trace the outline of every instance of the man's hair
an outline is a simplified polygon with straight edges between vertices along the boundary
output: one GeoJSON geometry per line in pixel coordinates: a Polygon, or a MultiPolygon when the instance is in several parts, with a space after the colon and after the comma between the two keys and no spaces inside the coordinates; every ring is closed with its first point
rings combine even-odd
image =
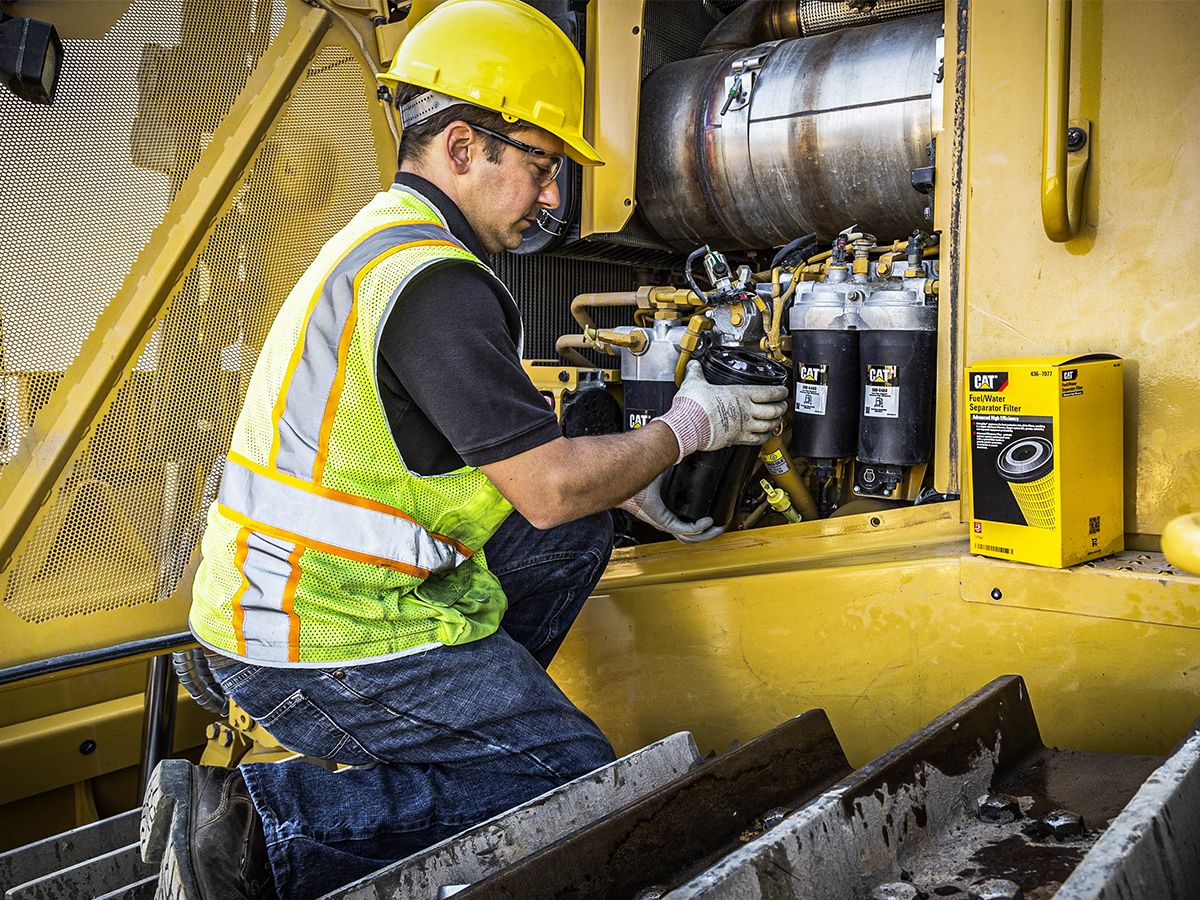
{"type": "MultiPolygon", "coordinates": [[[[447,108],[420,122],[403,129],[398,152],[398,166],[409,160],[419,162],[434,139],[452,122],[460,120],[504,134],[510,134],[528,126],[522,121],[509,122],[498,113],[469,104],[463,103],[447,108]]],[[[485,156],[491,163],[498,163],[505,146],[502,142],[486,134],[480,133],[485,156]]],[[[398,84],[395,94],[395,104],[397,108],[423,94],[427,89],[412,85],[398,84]]]]}

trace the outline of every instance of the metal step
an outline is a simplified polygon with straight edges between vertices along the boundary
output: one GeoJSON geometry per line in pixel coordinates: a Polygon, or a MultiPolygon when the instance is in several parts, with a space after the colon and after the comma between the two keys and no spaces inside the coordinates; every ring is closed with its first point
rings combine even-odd
{"type": "Polygon", "coordinates": [[[992,682],[878,759],[851,773],[823,712],[808,713],[454,895],[461,900],[568,898],[707,900],[754,898],[946,898],[996,900],[1057,896],[1064,900],[1126,900],[1130,897],[1194,898],[1200,895],[1200,738],[1189,740],[1165,766],[1159,757],[1060,750],[1044,747],[1023,679],[1008,675],[992,682]],[[791,747],[787,764],[778,762],[791,747]]]}
{"type": "Polygon", "coordinates": [[[818,709],[796,717],[740,747],[730,751],[655,792],[456,895],[456,899],[509,898],[516,900],[553,900],[564,897],[629,898],[645,891],[656,897],[664,885],[681,882],[765,830],[774,820],[799,807],[850,772],[849,764],[824,712],[818,709]]]}
{"type": "Polygon", "coordinates": [[[1114,818],[1161,759],[1151,757],[1049,750],[1042,743],[1024,682],[1017,676],[996,679],[883,756],[854,773],[773,830],[667,895],[672,899],[741,897],[770,883],[777,896],[821,896],[833,900],[926,894],[941,897],[990,897],[1049,896],[1076,867],[1109,819],[1114,818]]]}
{"type": "Polygon", "coordinates": [[[323,900],[407,900],[439,897],[439,890],[476,882],[504,869],[557,840],[685,775],[701,762],[692,734],[682,731],[628,755],[603,768],[557,788],[365,878],[330,893],[323,900]]]}
{"type": "Polygon", "coordinates": [[[6,900],[59,900],[63,898],[93,898],[122,890],[135,883],[157,875],[157,867],[142,863],[139,846],[136,841],[128,845],[45,875],[9,889],[5,895],[6,900]]]}
{"type": "Polygon", "coordinates": [[[156,873],[132,884],[99,896],[94,900],[153,900],[158,881],[158,874],[156,873]]]}
{"type": "Polygon", "coordinates": [[[1094,845],[1088,854],[1055,895],[1056,900],[1125,900],[1132,897],[1200,897],[1200,733],[1193,733],[1167,761],[1149,777],[1135,796],[1094,845]]]}
{"type": "MultiPolygon", "coordinates": [[[[324,900],[423,900],[427,898],[665,898],[894,898],[917,897],[999,900],[1052,896],[1062,900],[1126,900],[1130,897],[1192,898],[1200,896],[1200,730],[1189,736],[1170,759],[1045,748],[1023,680],[1015,675],[997,679],[873,762],[852,772],[823,710],[810,711],[735,749],[702,764],[690,733],[671,736],[325,896],[324,900]]],[[[0,884],[10,900],[81,898],[149,900],[157,875],[138,859],[138,810],[0,855],[0,884]]]]}
{"type": "Polygon", "coordinates": [[[44,839],[0,854],[0,889],[6,893],[12,888],[127,845],[137,840],[141,809],[139,808],[44,839]]]}

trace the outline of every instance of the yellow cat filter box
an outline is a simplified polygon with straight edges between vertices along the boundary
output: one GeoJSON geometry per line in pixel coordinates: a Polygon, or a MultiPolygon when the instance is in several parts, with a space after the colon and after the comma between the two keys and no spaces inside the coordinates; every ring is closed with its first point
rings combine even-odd
{"type": "Polygon", "coordinates": [[[1082,356],[997,359],[971,364],[966,372],[968,471],[972,552],[996,558],[1061,568],[1123,550],[1123,400],[1122,359],[1105,353],[1082,356]]]}

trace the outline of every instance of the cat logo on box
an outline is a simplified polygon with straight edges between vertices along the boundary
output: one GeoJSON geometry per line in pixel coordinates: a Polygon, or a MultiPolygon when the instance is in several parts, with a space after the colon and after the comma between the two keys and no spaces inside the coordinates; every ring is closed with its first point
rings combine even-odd
{"type": "Polygon", "coordinates": [[[653,413],[648,411],[638,412],[630,411],[628,415],[628,430],[635,430],[643,427],[649,423],[654,417],[653,413]]]}
{"type": "Polygon", "coordinates": [[[1079,369],[1075,368],[1065,368],[1061,370],[1061,397],[1071,397],[1083,395],[1083,388],[1077,381],[1079,369]]]}
{"type": "Polygon", "coordinates": [[[1008,387],[1009,374],[1006,370],[997,372],[970,372],[970,391],[975,392],[979,391],[990,392],[1002,392],[1008,387]]]}
{"type": "Polygon", "coordinates": [[[875,366],[869,365],[866,367],[867,383],[864,388],[864,402],[863,415],[873,417],[899,418],[899,367],[894,365],[875,366]]]}
{"type": "Polygon", "coordinates": [[[796,366],[796,383],[795,412],[812,415],[825,415],[828,391],[828,374],[826,365],[811,366],[801,363],[796,366]]]}

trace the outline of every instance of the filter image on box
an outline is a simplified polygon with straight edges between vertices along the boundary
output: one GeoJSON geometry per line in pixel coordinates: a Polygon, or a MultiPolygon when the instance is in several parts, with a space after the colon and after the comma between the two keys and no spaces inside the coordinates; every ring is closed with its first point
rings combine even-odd
{"type": "Polygon", "coordinates": [[[1054,425],[1052,417],[985,414],[971,416],[970,453],[973,474],[973,507],[976,518],[1022,526],[1053,528],[1055,521],[1054,460],[1054,425]]]}
{"type": "Polygon", "coordinates": [[[1010,442],[1001,449],[996,465],[999,473],[1007,483],[1028,525],[1039,528],[1052,529],[1056,527],[1056,503],[1053,472],[1053,444],[1043,437],[1022,437],[1010,442]]]}

